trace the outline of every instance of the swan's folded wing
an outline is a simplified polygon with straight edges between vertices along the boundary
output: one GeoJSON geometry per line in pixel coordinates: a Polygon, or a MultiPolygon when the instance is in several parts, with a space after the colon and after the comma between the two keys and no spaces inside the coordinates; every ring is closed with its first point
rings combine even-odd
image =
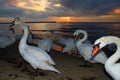
{"type": "Polygon", "coordinates": [[[92,46],[92,45],[85,44],[81,44],[78,48],[80,53],[85,59],[86,60],[90,59],[91,58],[92,46]]]}
{"type": "Polygon", "coordinates": [[[37,47],[30,46],[29,45],[27,49],[29,53],[29,55],[36,57],[36,58],[41,60],[44,61],[49,60],[52,65],[55,65],[55,63],[51,57],[43,50],[37,47]]]}
{"type": "Polygon", "coordinates": [[[45,39],[39,40],[38,43],[38,47],[44,50],[49,52],[53,44],[53,41],[51,39],[47,38],[45,39]]]}
{"type": "Polygon", "coordinates": [[[59,42],[64,45],[65,45],[65,44],[67,40],[66,38],[60,38],[59,42]]]}

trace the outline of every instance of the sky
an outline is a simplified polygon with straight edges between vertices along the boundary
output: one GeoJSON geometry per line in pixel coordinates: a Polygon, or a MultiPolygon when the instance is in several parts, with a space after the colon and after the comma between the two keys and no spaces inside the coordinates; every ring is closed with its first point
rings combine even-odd
{"type": "Polygon", "coordinates": [[[0,22],[3,21],[9,21],[13,19],[13,18],[20,17],[27,19],[25,20],[34,21],[49,21],[66,22],[120,22],[120,0],[0,0],[0,22]]]}

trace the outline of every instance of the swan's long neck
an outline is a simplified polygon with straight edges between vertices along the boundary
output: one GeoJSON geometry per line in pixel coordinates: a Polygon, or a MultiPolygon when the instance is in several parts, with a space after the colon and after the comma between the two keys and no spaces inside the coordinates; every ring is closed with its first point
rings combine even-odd
{"type": "Polygon", "coordinates": [[[109,39],[110,40],[109,45],[111,43],[115,43],[117,46],[117,51],[110,57],[109,58],[106,62],[106,65],[110,66],[114,64],[119,60],[120,56],[120,38],[114,37],[111,39],[113,40],[109,39]]]}
{"type": "Polygon", "coordinates": [[[20,41],[20,46],[25,45],[27,45],[27,40],[29,32],[27,25],[23,25],[23,29],[24,31],[22,39],[20,41]]]}
{"type": "Polygon", "coordinates": [[[88,36],[87,37],[87,32],[82,30],[79,30],[79,35],[81,33],[85,36],[83,38],[78,40],[77,42],[77,46],[79,46],[86,40],[88,36]]]}

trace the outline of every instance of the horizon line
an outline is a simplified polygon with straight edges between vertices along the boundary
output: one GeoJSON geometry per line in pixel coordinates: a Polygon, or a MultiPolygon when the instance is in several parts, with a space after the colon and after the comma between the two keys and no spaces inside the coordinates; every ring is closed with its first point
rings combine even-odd
{"type": "MultiPolygon", "coordinates": [[[[62,22],[56,21],[26,21],[26,23],[120,23],[120,22],[118,22],[114,21],[116,22],[112,21],[114,22],[108,21],[104,22],[98,21],[99,22],[92,21],[94,22],[90,21],[92,22],[86,22],[74,21],[69,22],[65,21],[67,22],[63,21],[65,22],[60,21],[62,22]]],[[[13,22],[0,22],[0,24],[11,24],[13,22]]]]}

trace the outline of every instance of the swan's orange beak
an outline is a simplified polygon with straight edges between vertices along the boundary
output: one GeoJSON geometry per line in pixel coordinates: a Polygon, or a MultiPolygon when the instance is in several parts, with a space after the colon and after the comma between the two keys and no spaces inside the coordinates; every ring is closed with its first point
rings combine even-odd
{"type": "Polygon", "coordinates": [[[75,35],[74,37],[74,41],[77,41],[78,37],[78,36],[75,35]]]}
{"type": "Polygon", "coordinates": [[[59,45],[54,45],[53,44],[52,49],[62,52],[64,48],[59,45]]]}
{"type": "Polygon", "coordinates": [[[95,47],[94,45],[91,56],[93,57],[98,54],[98,53],[100,49],[97,45],[95,47]]]}

